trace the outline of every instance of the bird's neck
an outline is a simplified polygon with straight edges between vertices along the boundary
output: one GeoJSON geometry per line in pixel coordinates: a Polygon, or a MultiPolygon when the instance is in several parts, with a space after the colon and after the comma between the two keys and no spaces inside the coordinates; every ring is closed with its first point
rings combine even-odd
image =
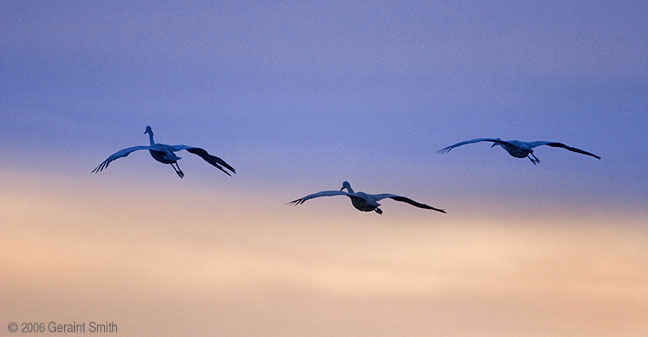
{"type": "Polygon", "coordinates": [[[153,136],[153,133],[151,132],[149,133],[148,133],[150,144],[150,145],[154,145],[155,144],[153,136]]]}
{"type": "Polygon", "coordinates": [[[347,191],[349,194],[353,194],[355,193],[353,189],[349,186],[347,187],[347,191]]]}

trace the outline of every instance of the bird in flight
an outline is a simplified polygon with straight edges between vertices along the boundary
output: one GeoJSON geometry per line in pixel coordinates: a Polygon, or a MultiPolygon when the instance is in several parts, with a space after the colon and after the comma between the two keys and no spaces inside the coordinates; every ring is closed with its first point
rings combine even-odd
{"type": "Polygon", "coordinates": [[[535,156],[533,148],[544,145],[555,147],[563,148],[573,152],[579,153],[601,159],[599,156],[586,151],[557,142],[544,141],[526,142],[515,140],[504,141],[498,138],[477,138],[470,140],[464,141],[451,145],[440,150],[437,152],[444,154],[459,146],[480,142],[493,142],[491,148],[498,145],[508,152],[512,156],[518,158],[523,158],[527,157],[535,166],[541,161],[535,156]]]}
{"type": "Polygon", "coordinates": [[[339,195],[346,196],[350,198],[353,206],[357,209],[364,212],[369,212],[374,211],[380,215],[384,212],[378,207],[382,205],[377,202],[386,198],[390,198],[397,201],[405,202],[416,207],[433,210],[444,213],[446,213],[443,209],[439,209],[425,204],[419,203],[406,197],[392,194],[369,194],[362,192],[354,192],[349,182],[343,181],[342,188],[338,191],[334,190],[330,191],[323,191],[305,196],[301,198],[288,202],[287,205],[298,205],[302,204],[308,200],[319,197],[330,196],[335,196],[339,195]]]}
{"type": "Polygon", "coordinates": [[[111,162],[119,158],[126,157],[132,152],[139,150],[149,150],[150,155],[157,161],[166,164],[170,164],[180,178],[184,178],[184,174],[179,167],[177,161],[182,159],[174,153],[179,151],[184,150],[197,155],[229,176],[231,175],[225,168],[233,173],[236,173],[234,168],[218,157],[210,155],[206,150],[196,147],[184,145],[171,145],[155,143],[153,136],[153,132],[150,126],[146,126],[145,134],[149,136],[150,145],[146,146],[136,146],[123,149],[111,155],[94,169],[91,173],[97,173],[107,168],[111,162]]]}

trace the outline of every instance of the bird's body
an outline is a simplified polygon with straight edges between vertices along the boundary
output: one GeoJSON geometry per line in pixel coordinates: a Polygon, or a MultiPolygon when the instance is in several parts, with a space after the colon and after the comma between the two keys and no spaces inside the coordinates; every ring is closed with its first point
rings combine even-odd
{"type": "Polygon", "coordinates": [[[153,147],[159,149],[149,149],[149,152],[152,157],[156,160],[160,162],[166,164],[170,164],[175,163],[182,157],[179,157],[169,149],[163,149],[159,147],[153,147]]]}
{"type": "Polygon", "coordinates": [[[353,206],[357,209],[364,212],[369,212],[374,211],[380,215],[384,212],[378,207],[382,205],[378,201],[386,198],[390,198],[394,200],[408,203],[411,205],[421,208],[434,210],[439,212],[446,213],[443,209],[439,209],[428,205],[419,203],[406,197],[392,194],[369,194],[362,192],[354,192],[349,183],[346,180],[339,191],[323,191],[306,196],[289,202],[290,205],[298,205],[302,204],[308,200],[319,197],[328,196],[335,196],[340,195],[349,197],[353,206]]]}
{"type": "Polygon", "coordinates": [[[504,141],[498,138],[479,138],[461,142],[460,142],[444,148],[437,152],[442,153],[446,153],[458,146],[480,142],[491,142],[493,143],[492,147],[499,145],[512,156],[518,158],[528,158],[535,166],[541,161],[534,155],[534,148],[540,146],[544,145],[563,148],[573,152],[579,153],[600,159],[600,157],[592,153],[557,142],[544,141],[526,142],[515,140],[504,141]]]}
{"type": "Polygon", "coordinates": [[[370,195],[363,192],[358,192],[353,196],[349,196],[351,200],[353,206],[357,209],[361,211],[368,212],[375,211],[381,214],[382,212],[378,207],[381,205],[370,195]]]}
{"type": "Polygon", "coordinates": [[[528,145],[530,144],[514,140],[512,141],[498,143],[494,143],[501,146],[512,156],[518,158],[526,158],[529,154],[533,153],[533,149],[528,145]]]}
{"type": "Polygon", "coordinates": [[[219,169],[228,175],[232,175],[223,168],[224,167],[233,173],[236,173],[232,167],[220,158],[211,155],[202,148],[184,145],[171,145],[155,143],[153,136],[153,132],[150,126],[147,125],[145,133],[149,135],[150,146],[137,146],[126,148],[116,152],[110,156],[93,170],[92,173],[97,173],[108,167],[111,162],[119,158],[126,157],[132,152],[139,150],[148,150],[151,156],[157,161],[164,164],[170,164],[181,179],[185,174],[180,170],[177,161],[182,158],[178,156],[174,152],[185,150],[191,153],[198,155],[206,161],[219,169]]]}

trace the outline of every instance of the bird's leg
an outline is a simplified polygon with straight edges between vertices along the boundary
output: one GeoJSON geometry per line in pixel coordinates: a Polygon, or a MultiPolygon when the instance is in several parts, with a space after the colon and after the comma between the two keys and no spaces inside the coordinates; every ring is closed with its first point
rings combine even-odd
{"type": "Polygon", "coordinates": [[[533,159],[530,158],[532,162],[533,162],[535,166],[536,165],[540,163],[540,160],[531,152],[529,155],[533,157],[533,159]]]}
{"type": "Polygon", "coordinates": [[[178,173],[181,179],[182,177],[183,179],[184,175],[183,171],[179,168],[179,164],[176,162],[175,164],[178,170],[178,173]]]}
{"type": "Polygon", "coordinates": [[[383,211],[379,208],[376,208],[374,211],[379,214],[382,215],[383,211]]]}
{"type": "Polygon", "coordinates": [[[184,177],[184,173],[180,170],[179,166],[176,161],[175,165],[177,166],[172,165],[175,163],[172,163],[170,164],[175,171],[181,179],[182,178],[184,177]]]}

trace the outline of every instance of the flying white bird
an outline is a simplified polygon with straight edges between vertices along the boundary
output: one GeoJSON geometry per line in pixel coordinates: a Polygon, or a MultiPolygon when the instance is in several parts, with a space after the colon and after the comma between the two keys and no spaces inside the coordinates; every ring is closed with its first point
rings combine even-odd
{"type": "Polygon", "coordinates": [[[377,202],[386,198],[390,198],[394,200],[408,203],[411,205],[421,208],[434,210],[439,212],[446,213],[443,209],[434,208],[428,205],[419,203],[409,198],[392,194],[367,194],[363,192],[354,192],[348,181],[344,181],[340,190],[341,191],[323,191],[316,193],[288,202],[289,205],[298,205],[302,204],[308,200],[319,197],[328,196],[338,196],[336,195],[348,196],[351,200],[353,206],[360,211],[367,212],[374,211],[381,215],[384,212],[378,207],[382,205],[377,202]],[[343,191],[345,188],[347,192],[343,191]]]}
{"type": "Polygon", "coordinates": [[[184,145],[171,145],[154,143],[153,132],[150,126],[146,126],[145,134],[149,134],[150,146],[136,146],[123,149],[111,155],[94,169],[91,173],[97,173],[107,168],[111,162],[119,158],[126,157],[132,152],[139,150],[148,150],[152,157],[157,161],[162,163],[171,165],[180,178],[184,178],[184,174],[180,169],[177,162],[182,157],[178,157],[174,152],[185,150],[191,153],[198,155],[206,161],[230,176],[232,175],[223,168],[224,167],[234,173],[236,173],[234,168],[218,157],[210,155],[206,150],[196,147],[184,145]]]}
{"type": "Polygon", "coordinates": [[[489,142],[493,142],[491,148],[497,145],[501,146],[505,150],[512,156],[518,158],[523,158],[527,157],[536,166],[540,161],[534,154],[533,148],[544,145],[563,148],[573,152],[575,152],[601,159],[600,157],[592,153],[557,142],[542,141],[526,142],[514,140],[504,141],[498,138],[479,138],[461,142],[460,142],[444,148],[437,152],[444,154],[448,152],[454,148],[460,146],[484,141],[489,142]]]}

